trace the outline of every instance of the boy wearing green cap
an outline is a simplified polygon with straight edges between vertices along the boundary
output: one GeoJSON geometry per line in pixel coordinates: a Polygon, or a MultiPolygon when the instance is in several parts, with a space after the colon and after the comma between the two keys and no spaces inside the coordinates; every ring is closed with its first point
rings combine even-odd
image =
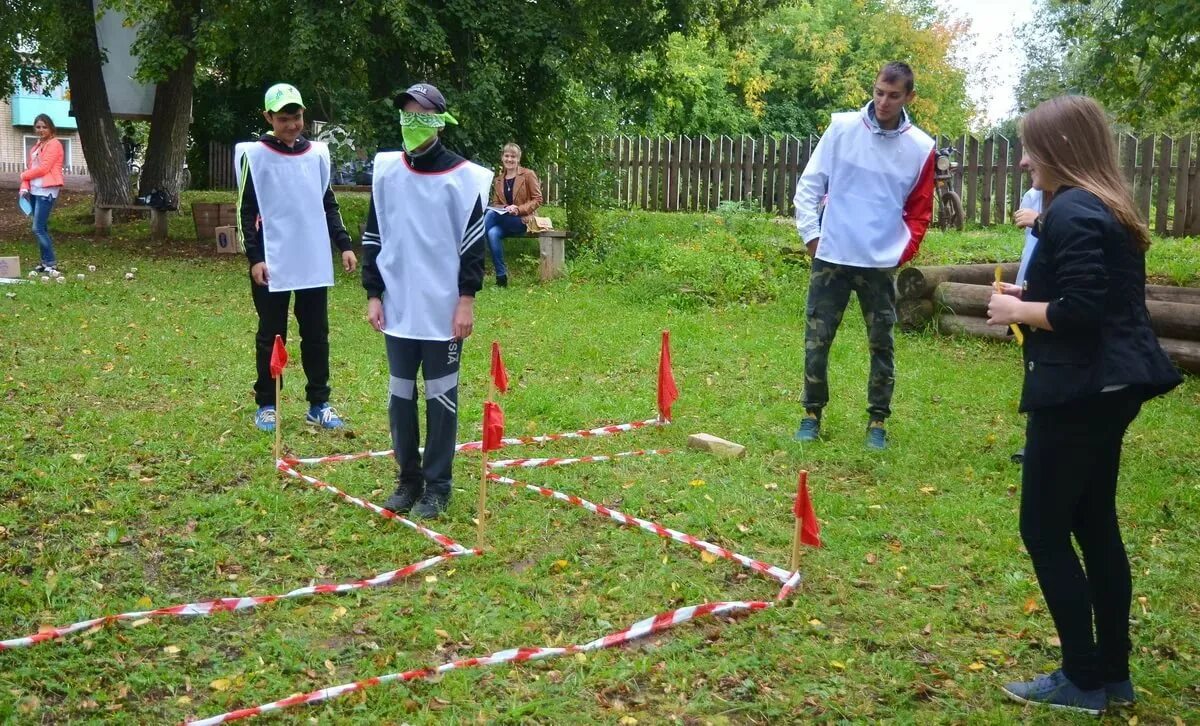
{"type": "Polygon", "coordinates": [[[480,290],[483,276],[484,210],[492,182],[492,172],[468,161],[445,147],[437,136],[446,123],[455,123],[438,88],[421,82],[410,87],[397,98],[405,152],[381,152],[375,158],[372,197],[363,244],[364,263],[362,281],[368,297],[367,321],[384,336],[389,368],[389,417],[395,459],[398,465],[398,487],[383,507],[397,513],[413,512],[417,517],[436,518],[447,508],[452,490],[452,471],[457,431],[458,376],[463,342],[473,331],[475,294],[480,290]],[[415,380],[419,369],[424,379],[426,433],[423,455],[420,448],[415,380]]]}
{"type": "Polygon", "coordinates": [[[270,372],[271,351],[276,334],[286,340],[289,302],[293,292],[301,342],[301,361],[307,380],[306,397],[310,405],[306,421],[326,429],[341,429],[343,422],[330,404],[327,288],[334,284],[334,272],[329,246],[331,239],[339,250],[345,272],[354,272],[358,263],[330,184],[331,168],[327,145],[303,138],[304,103],[296,87],[280,83],[269,88],[265,95],[263,116],[273,129],[255,141],[238,144],[234,149],[238,186],[238,229],[250,266],[252,297],[259,320],[256,338],[256,426],[262,431],[274,431],[276,423],[275,391],[270,372]]]}

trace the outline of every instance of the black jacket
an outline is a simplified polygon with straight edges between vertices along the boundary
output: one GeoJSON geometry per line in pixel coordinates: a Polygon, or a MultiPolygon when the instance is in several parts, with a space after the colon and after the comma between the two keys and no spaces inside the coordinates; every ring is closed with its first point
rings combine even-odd
{"type": "MultiPolygon", "coordinates": [[[[238,209],[240,225],[246,255],[251,266],[259,262],[265,262],[265,254],[261,227],[258,223],[259,209],[256,192],[247,160],[243,159],[237,162],[244,164],[242,171],[244,182],[238,194],[238,209]]],[[[351,238],[345,227],[340,213],[340,209],[331,187],[327,187],[323,199],[324,212],[330,238],[341,253],[352,249],[351,238]]],[[[257,141],[270,145],[274,150],[290,155],[303,153],[309,148],[310,142],[304,137],[298,138],[292,147],[288,147],[271,134],[264,134],[257,141]]]]}
{"type": "Polygon", "coordinates": [[[1026,329],[1024,384],[1020,407],[1022,412],[1060,405],[1095,395],[1107,386],[1128,385],[1136,387],[1146,399],[1165,393],[1180,383],[1182,378],[1159,344],[1151,326],[1145,302],[1145,256],[1135,246],[1130,234],[1095,195],[1081,188],[1063,187],[1055,196],[1035,231],[1039,239],[1027,272],[1023,301],[1048,302],[1046,316],[1053,330],[1026,329]]]}
{"type": "MultiPolygon", "coordinates": [[[[466,237],[458,246],[461,251],[458,284],[460,296],[474,297],[482,287],[484,264],[484,247],[486,238],[476,224],[484,215],[482,199],[475,207],[466,226],[466,237]]],[[[376,259],[380,251],[381,241],[373,196],[368,208],[367,220],[363,238],[363,260],[361,280],[368,297],[382,297],[385,287],[383,277],[377,265],[376,259]]],[[[449,170],[464,161],[463,157],[447,149],[438,138],[421,154],[408,157],[413,168],[421,172],[432,173],[449,170]]]]}

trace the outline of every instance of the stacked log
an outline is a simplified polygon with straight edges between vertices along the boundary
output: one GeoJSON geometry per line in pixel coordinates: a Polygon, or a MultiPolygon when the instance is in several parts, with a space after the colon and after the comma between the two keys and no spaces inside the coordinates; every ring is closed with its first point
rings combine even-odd
{"type": "MultiPolygon", "coordinates": [[[[897,275],[898,314],[902,328],[912,330],[936,321],[939,332],[1009,340],[1008,328],[986,325],[987,305],[991,295],[996,266],[992,264],[905,268],[897,275]]],[[[1152,327],[1165,351],[1181,369],[1200,374],[1200,288],[1148,285],[1146,289],[1146,303],[1152,327]]],[[[1001,265],[1003,281],[1014,282],[1018,264],[1001,265]]]]}

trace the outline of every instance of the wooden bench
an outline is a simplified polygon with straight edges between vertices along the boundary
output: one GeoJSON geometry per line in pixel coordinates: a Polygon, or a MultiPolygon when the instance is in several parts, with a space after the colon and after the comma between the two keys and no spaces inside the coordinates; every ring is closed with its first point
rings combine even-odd
{"type": "Polygon", "coordinates": [[[163,240],[168,238],[168,223],[166,211],[156,209],[147,205],[135,204],[107,204],[95,203],[94,208],[94,214],[95,234],[99,236],[108,236],[111,232],[113,211],[132,212],[150,212],[150,222],[151,240],[163,240]]]}
{"type": "Polygon", "coordinates": [[[560,230],[549,230],[538,233],[527,233],[525,237],[538,239],[539,247],[539,277],[541,281],[547,281],[557,277],[565,275],[565,240],[574,236],[571,232],[560,230]]]}

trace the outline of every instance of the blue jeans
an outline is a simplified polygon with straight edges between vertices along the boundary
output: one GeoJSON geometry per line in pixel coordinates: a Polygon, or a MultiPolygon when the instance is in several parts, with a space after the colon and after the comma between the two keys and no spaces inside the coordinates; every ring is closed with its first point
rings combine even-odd
{"type": "Polygon", "coordinates": [[[30,200],[33,206],[32,219],[32,230],[39,244],[41,260],[42,265],[53,266],[57,263],[52,241],[48,231],[48,220],[52,209],[56,201],[54,197],[43,195],[31,195],[30,200]]]}
{"type": "Polygon", "coordinates": [[[503,238],[513,236],[523,236],[526,231],[526,226],[519,216],[511,214],[499,214],[490,210],[485,213],[484,223],[495,274],[498,277],[507,277],[507,269],[503,255],[503,238]]]}

